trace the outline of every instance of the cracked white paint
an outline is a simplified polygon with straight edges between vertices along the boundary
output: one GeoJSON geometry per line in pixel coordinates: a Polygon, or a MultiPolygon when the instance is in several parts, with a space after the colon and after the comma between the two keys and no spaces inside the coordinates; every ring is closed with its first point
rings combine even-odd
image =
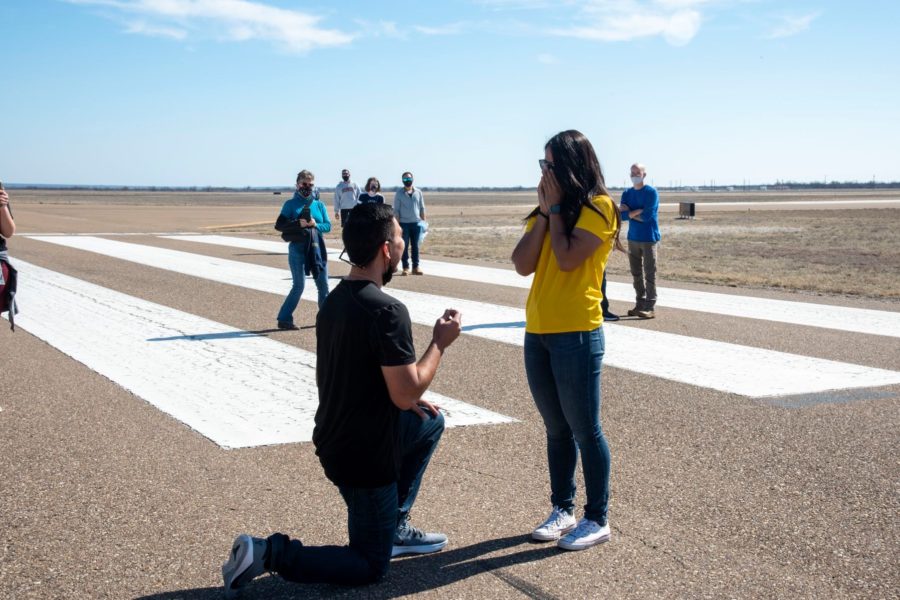
{"type": "MultiPolygon", "coordinates": [[[[318,399],[315,378],[315,354],[274,340],[86,282],[18,260],[20,279],[18,298],[22,311],[16,320],[18,326],[143,399],[223,447],[232,448],[311,441],[318,399]]],[[[428,391],[425,398],[446,408],[448,426],[513,422],[511,418],[428,391]]]]}
{"type": "MultiPolygon", "coordinates": [[[[900,337],[900,312],[894,312],[745,296],[660,287],[658,293],[657,306],[716,314],[890,337],[900,337]]],[[[474,282],[528,289],[532,278],[519,276],[513,270],[426,260],[421,260],[421,266],[428,276],[448,278],[474,282]]],[[[282,242],[216,235],[165,235],[164,238],[246,249],[286,254],[286,244],[282,242]]],[[[630,284],[607,281],[607,295],[612,300],[630,302],[634,301],[634,291],[630,284]]],[[[330,250],[329,260],[337,260],[339,250],[330,250]]]]}
{"type": "MultiPolygon", "coordinates": [[[[831,390],[882,386],[900,383],[900,372],[674,334],[606,324],[606,365],[711,389],[753,397],[793,395],[831,390]]],[[[161,248],[92,237],[52,237],[28,236],[40,240],[210,280],[277,294],[286,294],[290,286],[290,274],[286,270],[161,248]]],[[[456,308],[463,313],[464,333],[492,340],[522,346],[524,338],[524,309],[394,289],[389,293],[406,304],[413,322],[430,326],[445,308],[456,308]]],[[[304,299],[315,302],[315,285],[307,285],[304,290],[304,299]]]]}

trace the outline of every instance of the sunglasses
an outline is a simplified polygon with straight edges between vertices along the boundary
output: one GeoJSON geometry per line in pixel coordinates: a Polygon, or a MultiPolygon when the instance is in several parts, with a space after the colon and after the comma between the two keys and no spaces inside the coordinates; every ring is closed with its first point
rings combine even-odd
{"type": "Polygon", "coordinates": [[[554,164],[549,161],[545,159],[539,159],[539,164],[540,168],[542,171],[546,171],[553,168],[554,164]]]}
{"type": "MultiPolygon", "coordinates": [[[[358,265],[350,260],[348,254],[348,258],[343,258],[347,252],[346,248],[343,248],[339,256],[339,260],[351,266],[356,267],[360,269],[364,269],[366,267],[358,265]]],[[[392,240],[385,240],[384,244],[390,244],[392,240]]],[[[375,256],[372,257],[374,260],[375,256]]],[[[377,256],[377,250],[376,253],[377,256]]]]}

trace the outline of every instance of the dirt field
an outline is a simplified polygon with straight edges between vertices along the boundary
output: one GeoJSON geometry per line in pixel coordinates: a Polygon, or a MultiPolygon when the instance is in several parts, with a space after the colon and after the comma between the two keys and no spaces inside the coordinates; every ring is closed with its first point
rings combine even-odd
{"type": "MultiPolygon", "coordinates": [[[[662,235],[659,277],[666,280],[715,284],[749,288],[770,288],[833,295],[900,301],[900,208],[895,205],[860,205],[837,208],[771,206],[759,205],[750,210],[744,207],[705,209],[703,204],[714,202],[848,201],[852,202],[898,200],[900,191],[849,190],[837,192],[828,190],[795,192],[663,193],[660,220],[662,235]],[[675,202],[696,201],[697,219],[690,221],[676,220],[675,202]]],[[[14,202],[22,233],[55,218],[68,227],[89,207],[103,207],[109,219],[83,224],[83,232],[104,231],[128,221],[135,232],[146,231],[140,221],[158,222],[168,214],[172,231],[203,230],[275,234],[268,223],[288,194],[220,192],[148,192],[36,191],[14,191],[14,202]]],[[[521,232],[522,218],[534,203],[534,193],[425,193],[431,229],[423,252],[430,258],[449,257],[505,264],[521,232]]],[[[628,278],[627,257],[617,253],[610,262],[609,273],[628,278]]],[[[339,228],[328,237],[339,245],[339,228]]],[[[330,193],[323,199],[330,204],[330,193]]]]}

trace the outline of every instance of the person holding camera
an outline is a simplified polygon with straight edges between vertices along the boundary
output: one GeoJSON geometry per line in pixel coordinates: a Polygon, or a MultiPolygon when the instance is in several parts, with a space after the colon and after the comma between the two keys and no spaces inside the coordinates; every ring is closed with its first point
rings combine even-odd
{"type": "Polygon", "coordinates": [[[290,582],[362,585],[379,581],[387,574],[391,556],[437,552],[447,545],[446,535],[421,531],[410,523],[410,514],[428,464],[444,431],[444,419],[438,408],[423,398],[446,350],[461,332],[461,314],[449,308],[435,323],[430,344],[417,362],[408,308],[382,291],[399,263],[403,248],[402,231],[389,205],[372,203],[355,206],[341,233],[351,267],[349,275],[338,284],[322,306],[316,321],[317,351],[316,371],[319,399],[312,440],[326,477],[336,485],[347,507],[349,544],[342,546],[308,546],[279,532],[264,539],[239,535],[222,570],[227,598],[265,571],[273,571],[290,582]]]}
{"type": "Polygon", "coordinates": [[[15,315],[16,311],[15,300],[17,274],[16,270],[9,262],[8,258],[7,239],[12,237],[15,233],[16,229],[10,206],[8,193],[4,190],[2,183],[0,183],[0,315],[7,311],[11,329],[15,330],[15,315]]]}
{"type": "Polygon", "coordinates": [[[298,330],[294,323],[293,314],[301,298],[307,273],[312,275],[318,290],[318,304],[321,308],[328,294],[327,254],[323,234],[331,231],[331,225],[325,205],[319,200],[314,183],[315,176],[308,170],[301,170],[297,177],[295,193],[292,198],[284,203],[274,228],[282,233],[282,239],[289,242],[288,251],[289,265],[292,277],[292,286],[277,315],[277,327],[283,330],[298,330]]]}
{"type": "Polygon", "coordinates": [[[609,496],[610,452],[600,424],[602,361],[605,349],[601,300],[602,277],[613,246],[619,247],[620,216],[607,190],[599,162],[590,141],[580,132],[572,130],[559,133],[546,143],[544,159],[539,161],[543,173],[538,187],[538,206],[526,217],[526,230],[511,256],[517,272],[523,276],[535,274],[526,303],[526,330],[524,344],[524,362],[529,387],[545,426],[552,508],[548,517],[531,534],[538,541],[556,541],[560,549],[581,550],[609,540],[610,529],[607,517],[609,496]],[[580,452],[587,498],[582,519],[575,521],[576,468],[580,452]]]}

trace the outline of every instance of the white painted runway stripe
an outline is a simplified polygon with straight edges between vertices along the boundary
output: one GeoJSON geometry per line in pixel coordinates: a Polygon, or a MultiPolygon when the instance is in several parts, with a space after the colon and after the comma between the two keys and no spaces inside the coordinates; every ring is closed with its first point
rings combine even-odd
{"type": "MultiPolygon", "coordinates": [[[[318,402],[315,378],[315,354],[274,340],[86,282],[18,260],[21,281],[18,298],[22,311],[16,320],[18,326],[143,399],[223,447],[232,448],[310,441],[318,402]]],[[[446,409],[448,426],[510,422],[514,419],[431,392],[424,397],[446,409]]]]}
{"type": "MultiPolygon", "coordinates": [[[[893,312],[744,296],[663,287],[658,289],[658,306],[716,314],[890,337],[900,337],[900,312],[893,312]]],[[[420,263],[427,275],[483,283],[528,289],[531,284],[531,277],[521,277],[512,270],[424,260],[420,263]]],[[[163,238],[286,254],[286,244],[282,242],[216,235],[167,235],[163,238]]],[[[631,302],[634,298],[633,288],[627,284],[608,281],[607,292],[610,299],[631,302]]],[[[338,250],[329,250],[329,260],[337,260],[338,250]]]]}
{"type": "MultiPolygon", "coordinates": [[[[892,371],[691,337],[608,324],[604,326],[608,342],[605,361],[607,365],[707,388],[753,397],[792,395],[831,390],[880,386],[900,383],[900,372],[892,371]],[[638,359],[650,355],[654,360],[638,359]]],[[[210,280],[282,295],[289,289],[289,274],[286,270],[161,248],[91,237],[33,237],[35,239],[210,280]]],[[[453,307],[463,312],[466,334],[522,346],[524,338],[524,309],[394,289],[389,293],[406,304],[414,322],[430,326],[446,307],[453,307]]],[[[304,289],[304,298],[314,302],[316,287],[310,284],[304,289]]]]}

